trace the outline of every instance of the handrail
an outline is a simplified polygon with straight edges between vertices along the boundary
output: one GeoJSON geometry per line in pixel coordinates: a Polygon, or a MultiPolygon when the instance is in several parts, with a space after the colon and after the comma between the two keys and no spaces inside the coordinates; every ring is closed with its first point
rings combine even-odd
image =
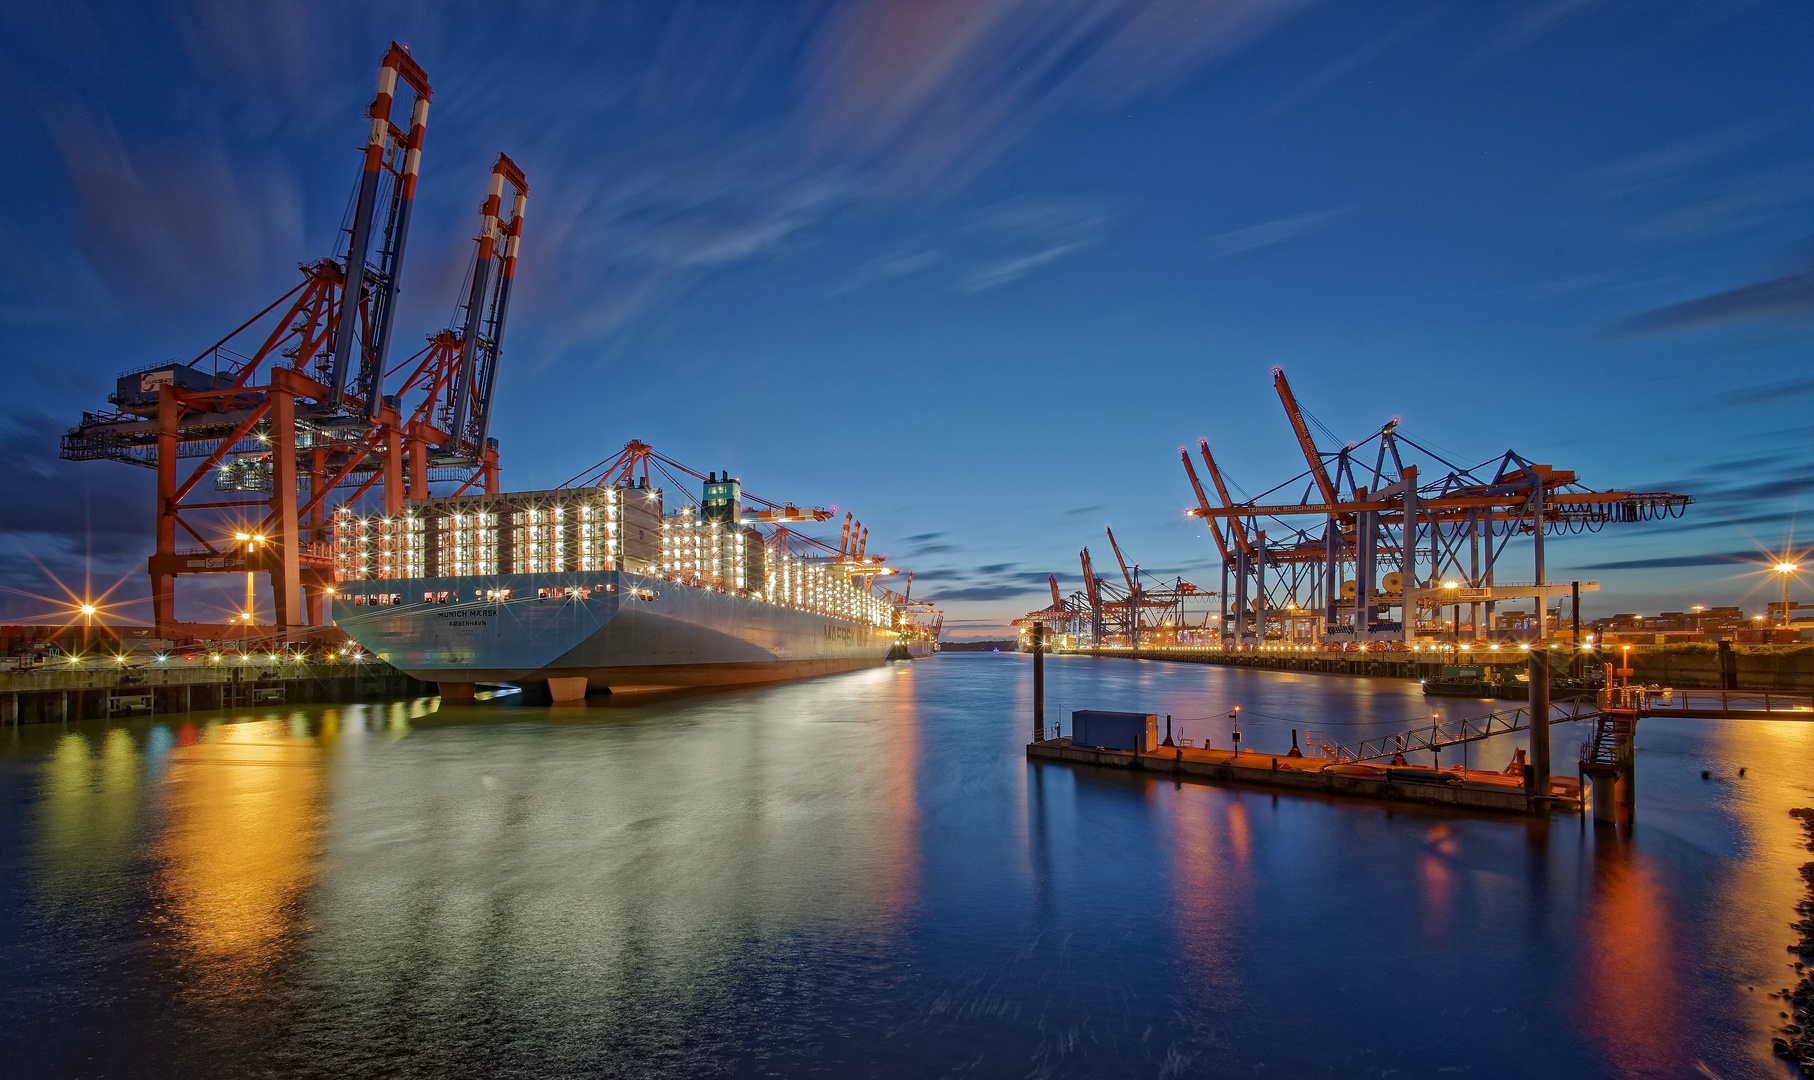
{"type": "MultiPolygon", "coordinates": [[[[1530,725],[1529,705],[1514,709],[1440,722],[1428,726],[1343,744],[1312,742],[1329,758],[1337,762],[1355,762],[1389,757],[1396,754],[1419,751],[1439,752],[1443,748],[1528,729],[1530,725]]],[[[1579,698],[1550,704],[1550,723],[1564,723],[1587,719],[1600,715],[1598,705],[1579,698]]]]}

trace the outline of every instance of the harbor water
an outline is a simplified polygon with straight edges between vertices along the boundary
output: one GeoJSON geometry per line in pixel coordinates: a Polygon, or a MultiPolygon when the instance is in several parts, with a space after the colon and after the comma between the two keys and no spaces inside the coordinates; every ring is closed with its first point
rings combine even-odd
{"type": "MultiPolygon", "coordinates": [[[[442,709],[436,700],[269,708],[0,730],[0,1076],[785,1077],[1788,1077],[1770,1051],[1795,957],[1787,951],[1807,853],[1789,808],[1814,805],[1814,722],[1649,720],[1638,731],[1638,825],[1619,833],[1569,815],[1537,820],[1214,786],[1027,761],[1032,685],[1026,656],[949,654],[807,681],[747,690],[595,698],[585,706],[524,707],[508,697],[442,709]]],[[[1283,753],[1295,728],[1346,741],[1506,704],[1423,698],[1415,683],[1084,657],[1047,660],[1047,716],[1093,707],[1172,714],[1176,736],[1227,748],[1238,704],[1244,748],[1283,753]]],[[[1555,732],[1557,772],[1570,772],[1584,729],[1555,732]]],[[[1473,747],[1471,765],[1503,767],[1515,737],[1473,747]]]]}

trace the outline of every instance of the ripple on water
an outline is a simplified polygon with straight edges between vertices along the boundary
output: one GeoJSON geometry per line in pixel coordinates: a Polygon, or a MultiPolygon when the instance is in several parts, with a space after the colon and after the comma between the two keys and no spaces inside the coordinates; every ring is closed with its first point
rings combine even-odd
{"type": "MultiPolygon", "coordinates": [[[[1536,822],[1194,785],[1024,761],[1030,687],[1025,657],[952,655],[760,690],[612,698],[558,713],[497,700],[441,711],[434,699],[19,730],[0,759],[0,1000],[16,1022],[0,1031],[4,1059],[33,1074],[548,1076],[879,1075],[1145,1076],[1461,1074],[1511,1077],[1780,1076],[1768,1050],[1804,857],[1788,807],[1813,804],[1814,724],[1651,721],[1640,735],[1640,825],[1625,836],[1566,819],[1536,822]]],[[[1048,665],[1048,709],[1133,708],[1171,715],[1176,736],[1228,746],[1236,703],[1246,746],[1284,750],[1295,727],[1347,740],[1406,728],[1433,711],[1413,683],[1057,656],[1048,665]]],[[[1518,742],[1472,748],[1474,766],[1501,767],[1518,742]]],[[[1572,761],[1577,734],[1558,731],[1556,760],[1572,761]]],[[[1492,704],[1442,701],[1444,715],[1492,704]]]]}

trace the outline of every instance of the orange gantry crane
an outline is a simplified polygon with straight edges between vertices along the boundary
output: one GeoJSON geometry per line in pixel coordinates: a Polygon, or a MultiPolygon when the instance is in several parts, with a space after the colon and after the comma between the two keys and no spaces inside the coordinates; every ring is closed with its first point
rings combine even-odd
{"type": "MultiPolygon", "coordinates": [[[[86,413],[61,441],[65,460],[118,460],[156,473],[155,550],[148,562],[154,622],[160,634],[176,633],[176,581],[189,574],[262,573],[270,577],[278,636],[321,620],[321,604],[337,574],[327,502],[353,504],[377,486],[383,497],[371,573],[399,573],[415,558],[406,511],[408,500],[427,498],[431,479],[497,490],[498,447],[488,430],[528,191],[521,169],[500,154],[481,212],[478,252],[460,326],[432,336],[428,347],[395,368],[386,366],[432,94],[426,73],[405,48],[393,43],[382,59],[346,242],[336,255],[304,264],[299,284],[187,363],[159,363],[120,375],[107,410],[86,413]],[[410,98],[406,115],[394,109],[401,94],[410,98]],[[511,189],[509,217],[502,210],[505,188],[511,189]],[[199,494],[211,480],[214,497],[199,494]]],[[[250,609],[234,620],[251,624],[250,609]]]]}
{"type": "Polygon", "coordinates": [[[1180,577],[1170,581],[1153,580],[1136,565],[1128,563],[1111,529],[1104,529],[1122,574],[1121,584],[1096,576],[1087,546],[1079,552],[1085,587],[1065,598],[1061,595],[1056,575],[1048,576],[1053,602],[1051,606],[1026,613],[1012,624],[1024,627],[1038,623],[1069,636],[1074,642],[1104,645],[1117,643],[1135,647],[1158,640],[1169,644],[1180,640],[1180,635],[1199,629],[1188,622],[1185,602],[1209,595],[1180,577]]]}
{"type": "Polygon", "coordinates": [[[1679,517],[1693,499],[1671,492],[1592,490],[1579,483],[1574,472],[1539,464],[1511,450],[1482,464],[1463,466],[1407,436],[1392,419],[1368,439],[1326,454],[1316,446],[1306,414],[1281,369],[1274,368],[1274,383],[1308,470],[1243,503],[1233,501],[1205,439],[1198,445],[1218,499],[1210,503],[1187,452],[1180,453],[1198,505],[1188,513],[1206,520],[1215,542],[1225,583],[1234,577],[1234,611],[1223,600],[1223,632],[1242,642],[1258,642],[1272,633],[1295,640],[1408,642],[1443,632],[1442,610],[1449,608],[1448,633],[1460,634],[1462,605],[1467,605],[1476,637],[1496,633],[1496,605],[1511,598],[1536,600],[1535,635],[1543,637],[1550,598],[1598,588],[1595,582],[1550,583],[1546,576],[1545,537],[1599,529],[1603,525],[1679,517]],[[1514,538],[1531,541],[1531,581],[1505,581],[1500,561],[1514,538]],[[1298,498],[1282,497],[1301,486],[1298,498]]]}
{"type": "Polygon", "coordinates": [[[1079,623],[1087,618],[1087,609],[1081,605],[1070,602],[1062,595],[1056,574],[1048,574],[1048,581],[1052,602],[1049,606],[1029,612],[1011,622],[1014,627],[1030,627],[1036,624],[1049,628],[1048,640],[1059,640],[1061,635],[1070,635],[1074,640],[1079,631],[1079,623]]]}

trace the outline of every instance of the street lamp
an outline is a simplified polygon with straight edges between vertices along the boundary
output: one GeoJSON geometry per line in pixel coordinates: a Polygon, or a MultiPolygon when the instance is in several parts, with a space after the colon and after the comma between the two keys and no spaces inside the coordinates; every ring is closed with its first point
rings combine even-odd
{"type": "Polygon", "coordinates": [[[100,613],[100,606],[90,601],[85,600],[76,606],[76,612],[82,617],[83,623],[81,639],[81,650],[84,656],[91,646],[91,634],[93,618],[100,613]]]}
{"type": "MultiPolygon", "coordinates": [[[[1459,617],[1459,604],[1455,602],[1452,606],[1451,628],[1453,645],[1458,649],[1460,640],[1459,617]]],[[[1453,600],[1455,592],[1460,586],[1460,582],[1450,579],[1442,582],[1440,588],[1448,592],[1449,596],[1453,600]]]]}
{"type": "Polygon", "coordinates": [[[1782,576],[1783,590],[1782,626],[1786,628],[1791,625],[1790,604],[1790,584],[1792,576],[1799,570],[1798,564],[1785,560],[1777,563],[1772,570],[1782,576]]]}
{"type": "MultiPolygon", "coordinates": [[[[234,535],[234,540],[244,545],[248,559],[248,566],[252,565],[252,557],[259,551],[259,546],[267,542],[267,537],[261,532],[238,531],[234,535]]],[[[245,620],[249,626],[254,618],[252,614],[256,609],[255,600],[254,571],[249,568],[246,574],[246,613],[245,620]]]]}

